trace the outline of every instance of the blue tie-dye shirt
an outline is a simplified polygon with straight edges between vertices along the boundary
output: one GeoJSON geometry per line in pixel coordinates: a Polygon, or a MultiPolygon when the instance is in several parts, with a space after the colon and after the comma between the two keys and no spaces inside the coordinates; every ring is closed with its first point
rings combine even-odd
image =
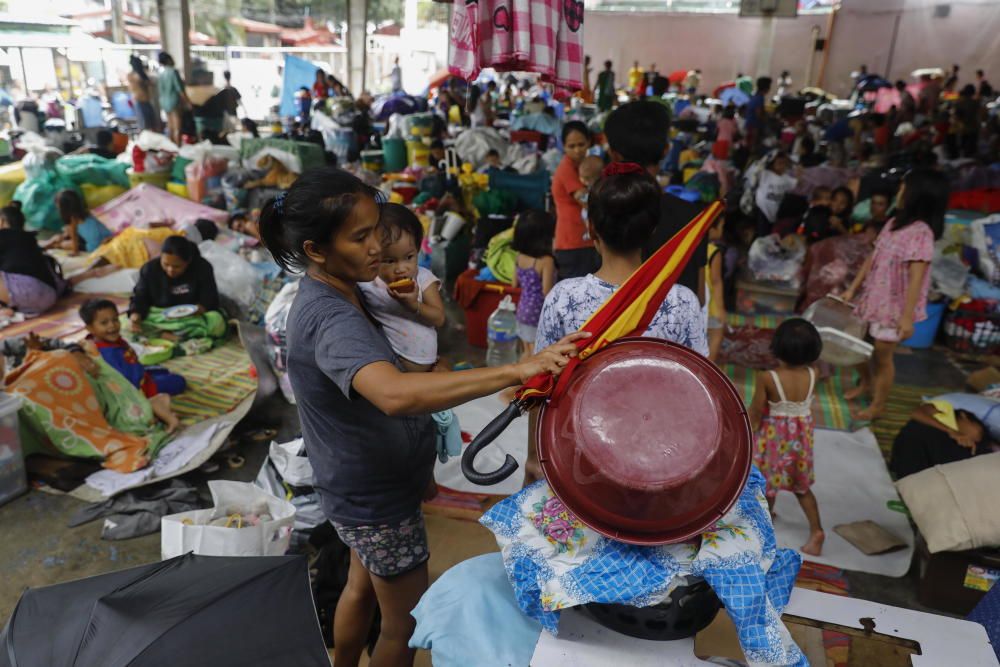
{"type": "MultiPolygon", "coordinates": [[[[581,278],[566,279],[557,283],[546,297],[540,316],[534,349],[539,350],[556,342],[563,337],[580,329],[586,321],[607,299],[618,288],[590,274],[581,278]]],[[[694,292],[682,285],[674,285],[646,330],[645,336],[660,338],[683,345],[703,355],[708,355],[706,324],[702,308],[694,292]]]]}

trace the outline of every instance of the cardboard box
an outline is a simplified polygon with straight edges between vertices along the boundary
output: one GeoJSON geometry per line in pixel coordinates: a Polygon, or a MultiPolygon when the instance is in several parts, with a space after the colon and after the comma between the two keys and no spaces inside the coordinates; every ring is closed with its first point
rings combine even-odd
{"type": "Polygon", "coordinates": [[[970,374],[966,379],[967,386],[977,393],[981,392],[995,384],[1000,384],[1000,370],[991,366],[976,371],[970,374]]]}
{"type": "Polygon", "coordinates": [[[925,606],[962,616],[967,615],[1000,577],[1000,549],[983,548],[961,551],[943,551],[931,554],[923,538],[919,536],[916,547],[917,561],[919,570],[918,600],[925,606]]]}

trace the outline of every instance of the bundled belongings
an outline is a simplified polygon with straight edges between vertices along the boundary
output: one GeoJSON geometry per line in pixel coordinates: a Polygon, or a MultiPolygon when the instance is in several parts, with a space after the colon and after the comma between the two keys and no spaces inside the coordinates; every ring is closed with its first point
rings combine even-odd
{"type": "Polygon", "coordinates": [[[253,665],[257,667],[329,667],[330,661],[319,628],[311,595],[305,557],[215,558],[186,554],[173,559],[65,583],[25,591],[0,636],[0,667],[39,665],[71,665],[95,667],[164,667],[182,664],[211,664],[219,667],[253,665]]]}

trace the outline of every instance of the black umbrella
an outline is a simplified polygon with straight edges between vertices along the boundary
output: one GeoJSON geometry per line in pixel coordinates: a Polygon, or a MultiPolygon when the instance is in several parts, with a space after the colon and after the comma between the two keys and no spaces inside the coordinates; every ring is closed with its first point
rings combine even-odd
{"type": "Polygon", "coordinates": [[[24,592],[0,637],[0,667],[176,667],[188,665],[283,667],[331,667],[313,605],[305,557],[208,557],[189,554],[158,563],[24,592]]]}

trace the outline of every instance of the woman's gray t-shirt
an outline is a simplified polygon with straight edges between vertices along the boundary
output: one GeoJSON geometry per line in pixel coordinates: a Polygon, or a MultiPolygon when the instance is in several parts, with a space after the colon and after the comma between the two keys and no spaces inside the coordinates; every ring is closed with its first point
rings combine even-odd
{"type": "Polygon", "coordinates": [[[380,329],[365,314],[332,287],[306,276],[302,278],[287,321],[288,371],[296,399],[306,449],[314,471],[314,484],[327,519],[351,526],[395,523],[417,512],[426,487],[432,478],[435,456],[435,428],[430,415],[390,417],[352,389],[353,378],[361,368],[383,360],[399,367],[398,359],[380,329]]]}

